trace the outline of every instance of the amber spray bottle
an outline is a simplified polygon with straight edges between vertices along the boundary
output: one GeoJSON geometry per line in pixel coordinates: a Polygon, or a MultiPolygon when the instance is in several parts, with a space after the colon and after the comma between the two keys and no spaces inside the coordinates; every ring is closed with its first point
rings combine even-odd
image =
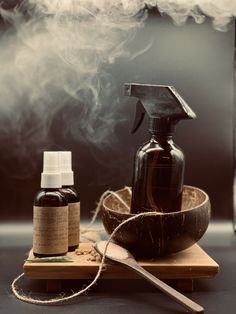
{"type": "Polygon", "coordinates": [[[60,190],[67,200],[68,204],[68,251],[73,251],[78,248],[80,239],[80,200],[79,195],[74,186],[74,174],[72,170],[72,155],[70,151],[60,151],[59,154],[59,160],[61,176],[62,183],[62,187],[60,190]]]}
{"type": "Polygon", "coordinates": [[[61,186],[61,176],[59,166],[59,156],[58,152],[44,152],[43,171],[41,175],[41,189],[37,194],[34,201],[33,218],[33,253],[35,257],[55,256],[66,255],[68,248],[68,204],[66,199],[60,191],[61,186]]]}
{"type": "Polygon", "coordinates": [[[192,119],[197,116],[172,86],[155,85],[137,84],[129,83],[125,85],[125,95],[137,97],[139,99],[136,106],[136,116],[132,134],[136,131],[142,123],[145,113],[149,115],[149,126],[150,140],[141,146],[137,152],[135,157],[132,190],[131,213],[135,214],[143,212],[153,211],[160,212],[173,212],[182,210],[181,209],[184,175],[184,167],[185,163],[183,151],[173,142],[173,135],[177,122],[184,119],[192,119]]]}

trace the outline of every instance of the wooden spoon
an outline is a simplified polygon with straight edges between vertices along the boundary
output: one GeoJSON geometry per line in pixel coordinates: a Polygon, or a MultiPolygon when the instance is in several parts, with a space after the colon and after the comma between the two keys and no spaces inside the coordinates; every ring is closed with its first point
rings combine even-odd
{"type": "Polygon", "coordinates": [[[99,254],[103,255],[105,254],[106,259],[111,260],[117,263],[119,263],[131,269],[144,278],[160,290],[169,296],[174,300],[193,313],[204,313],[204,308],[171,287],[159,279],[157,278],[140,266],[128,250],[116,244],[111,242],[107,245],[107,241],[100,241],[95,244],[94,248],[96,249],[99,254]],[[106,246],[108,248],[105,253],[106,246]]]}

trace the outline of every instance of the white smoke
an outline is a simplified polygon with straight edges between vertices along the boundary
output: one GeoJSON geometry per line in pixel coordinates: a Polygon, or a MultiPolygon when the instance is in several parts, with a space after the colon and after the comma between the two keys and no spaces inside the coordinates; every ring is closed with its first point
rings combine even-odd
{"type": "Polygon", "coordinates": [[[116,124],[124,118],[118,115],[117,92],[114,80],[106,69],[119,58],[134,58],[145,51],[148,47],[134,53],[128,48],[138,29],[142,26],[146,16],[145,8],[157,7],[161,13],[171,16],[176,24],[181,25],[190,17],[194,18],[197,23],[203,23],[206,15],[211,17],[216,29],[225,30],[232,17],[236,16],[236,1],[224,0],[160,0],[154,1],[130,0],[28,0],[13,11],[8,11],[1,9],[0,13],[6,23],[11,25],[6,31],[1,33],[0,58],[0,114],[0,140],[7,145],[10,134],[15,136],[14,151],[18,154],[28,155],[29,149],[44,149],[50,142],[50,131],[54,116],[66,106],[65,120],[69,112],[76,109],[76,113],[63,126],[65,134],[69,134],[81,141],[84,140],[100,145],[109,141],[109,137],[116,124]]]}
{"type": "Polygon", "coordinates": [[[29,0],[30,3],[36,4],[43,14],[65,14],[69,12],[78,15],[88,16],[92,14],[103,16],[110,16],[116,20],[118,16],[132,16],[145,8],[158,8],[159,12],[171,16],[177,25],[183,25],[189,17],[193,17],[196,23],[200,23],[204,22],[206,16],[211,17],[215,28],[222,31],[226,30],[228,24],[236,15],[236,0],[226,0],[146,0],[112,0],[114,1],[104,0],[97,1],[95,0],[70,0],[66,1],[60,0],[41,0],[43,1],[35,0],[29,0]]]}
{"type": "Polygon", "coordinates": [[[236,16],[236,0],[226,0],[158,0],[155,1],[158,8],[161,13],[164,13],[172,17],[174,21],[177,25],[183,25],[189,17],[193,17],[196,23],[200,23],[204,22],[206,16],[211,17],[213,22],[213,26],[219,31],[223,31],[227,30],[227,26],[230,21],[236,16]]]}
{"type": "Polygon", "coordinates": [[[5,159],[9,159],[9,151],[17,158],[25,158],[30,155],[30,151],[47,149],[51,144],[50,132],[53,121],[60,110],[68,121],[62,121],[61,127],[65,135],[71,135],[79,141],[85,141],[99,145],[109,142],[109,136],[119,118],[116,114],[117,106],[116,87],[106,68],[118,58],[133,58],[126,46],[142,23],[144,16],[137,18],[132,14],[139,11],[140,7],[129,7],[118,2],[113,5],[108,1],[36,1],[30,0],[24,2],[20,7],[11,12],[1,9],[1,14],[5,21],[12,26],[5,31],[1,33],[0,57],[0,93],[1,97],[0,106],[0,139],[8,154],[5,159]],[[15,138],[11,148],[7,149],[11,138],[15,138]],[[67,115],[75,110],[75,114],[67,115]],[[67,109],[63,112],[65,105],[67,109]]]}

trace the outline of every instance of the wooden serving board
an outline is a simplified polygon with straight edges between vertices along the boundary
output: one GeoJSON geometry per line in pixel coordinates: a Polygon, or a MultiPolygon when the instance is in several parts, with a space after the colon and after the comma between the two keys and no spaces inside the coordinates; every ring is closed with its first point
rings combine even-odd
{"type": "MultiPolygon", "coordinates": [[[[169,256],[153,260],[139,260],[138,263],[155,276],[161,279],[185,279],[208,278],[214,277],[219,272],[219,265],[202,249],[196,244],[185,250],[169,256]]],[[[67,263],[34,263],[27,261],[25,262],[23,267],[25,275],[30,278],[35,279],[93,279],[98,271],[99,262],[93,261],[88,261],[88,255],[78,255],[74,252],[70,252],[66,255],[73,257],[73,262],[67,263]]],[[[104,279],[114,279],[141,278],[133,272],[119,265],[105,264],[101,276],[104,279]]],[[[91,243],[80,243],[80,249],[90,249],[92,245],[91,243]]],[[[29,254],[29,259],[33,258],[32,250],[29,254]]]]}

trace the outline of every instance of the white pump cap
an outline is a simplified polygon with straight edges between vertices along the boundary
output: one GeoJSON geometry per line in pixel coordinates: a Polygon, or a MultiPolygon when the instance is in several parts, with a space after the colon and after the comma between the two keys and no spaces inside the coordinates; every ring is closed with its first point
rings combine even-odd
{"type": "Polygon", "coordinates": [[[43,167],[43,171],[41,175],[41,187],[44,188],[59,188],[62,186],[61,181],[61,175],[59,165],[59,157],[58,152],[46,151],[44,153],[43,167]]]}
{"type": "Polygon", "coordinates": [[[72,156],[71,151],[60,151],[59,154],[59,160],[60,170],[61,174],[62,186],[69,186],[74,185],[74,174],[72,170],[72,156]]]}

